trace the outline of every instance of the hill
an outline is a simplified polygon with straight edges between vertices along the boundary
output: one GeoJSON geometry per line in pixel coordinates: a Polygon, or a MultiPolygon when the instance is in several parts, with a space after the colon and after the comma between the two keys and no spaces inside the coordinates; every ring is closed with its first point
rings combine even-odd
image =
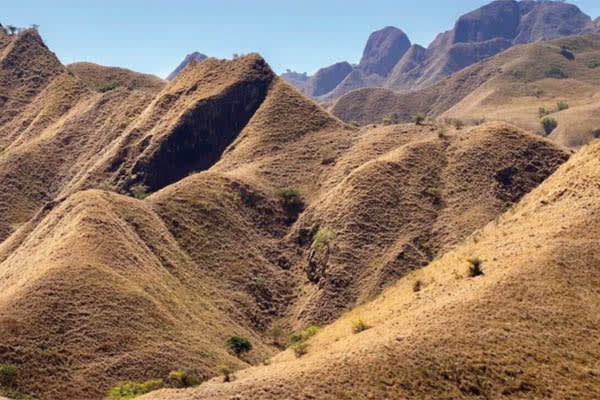
{"type": "Polygon", "coordinates": [[[211,59],[188,65],[173,82],[106,67],[77,64],[64,68],[32,30],[9,38],[3,57],[12,57],[10,64],[0,58],[0,83],[14,96],[2,106],[9,117],[0,126],[0,138],[5,149],[0,159],[0,203],[3,214],[0,249],[0,361],[18,365],[17,389],[42,399],[101,398],[119,381],[164,378],[171,370],[188,369],[201,379],[213,376],[218,363],[240,370],[278,353],[280,347],[268,333],[270,327],[287,332],[332,321],[460,243],[468,235],[498,217],[569,158],[571,152],[508,124],[491,123],[468,130],[444,130],[434,125],[402,125],[357,129],[343,123],[276,76],[256,53],[230,61],[211,59]],[[229,352],[225,340],[234,334],[250,338],[254,348],[240,358],[229,352]],[[25,77],[43,68],[46,78],[34,81],[11,78],[15,64],[25,77]],[[141,82],[130,87],[114,85],[116,79],[141,82]]]}
{"type": "MultiPolygon", "coordinates": [[[[401,30],[393,27],[387,27],[372,34],[366,44],[360,64],[342,81],[333,89],[324,94],[317,95],[313,92],[324,93],[326,88],[306,93],[325,103],[330,102],[357,88],[370,87],[382,87],[397,90],[410,90],[423,89],[436,83],[468,66],[499,53],[515,45],[555,39],[566,36],[577,35],[598,31],[597,24],[574,5],[560,1],[508,0],[497,0],[462,16],[457,20],[453,29],[439,34],[436,38],[426,49],[418,45],[411,45],[410,40],[401,30]]],[[[296,81],[289,82],[296,85],[296,81]]],[[[303,87],[301,81],[299,87],[303,87]]]]}
{"type": "Polygon", "coordinates": [[[348,94],[335,103],[332,113],[345,121],[355,121],[361,124],[379,123],[387,114],[396,114],[399,121],[407,121],[416,113],[422,112],[433,118],[457,118],[467,122],[487,119],[508,121],[525,129],[542,133],[540,122],[540,107],[558,121],[558,126],[549,137],[564,146],[578,148],[594,138],[593,131],[600,126],[600,122],[595,111],[600,109],[598,88],[596,83],[600,78],[600,62],[600,35],[586,35],[513,47],[499,55],[476,64],[426,89],[403,93],[398,93],[385,89],[361,89],[348,94]],[[567,103],[568,109],[558,110],[557,102],[567,103]]]}
{"type": "Polygon", "coordinates": [[[187,55],[181,63],[170,73],[166,79],[169,81],[171,81],[175,79],[187,65],[193,61],[203,61],[209,57],[199,52],[194,52],[187,55]]]}
{"type": "Polygon", "coordinates": [[[325,399],[376,398],[515,398],[565,398],[594,399],[600,395],[597,383],[599,350],[597,345],[598,323],[595,311],[600,304],[598,292],[598,261],[600,257],[596,244],[600,220],[594,201],[600,194],[597,182],[600,177],[600,142],[595,142],[575,156],[547,180],[502,216],[476,232],[455,249],[433,261],[429,266],[401,280],[371,302],[345,315],[310,340],[307,354],[297,360],[289,350],[270,360],[269,364],[238,372],[230,384],[216,378],[196,389],[155,392],[141,398],[145,400],[318,398],[325,399]],[[483,276],[469,277],[466,258],[479,257],[482,261],[483,276]],[[352,335],[352,322],[360,318],[372,328],[352,335]],[[420,282],[420,289],[415,291],[415,282],[420,282]]]}

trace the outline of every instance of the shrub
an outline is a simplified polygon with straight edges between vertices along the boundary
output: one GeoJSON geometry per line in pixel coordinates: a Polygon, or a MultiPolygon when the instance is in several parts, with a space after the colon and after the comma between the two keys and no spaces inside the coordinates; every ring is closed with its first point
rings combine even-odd
{"type": "Polygon", "coordinates": [[[420,125],[424,122],[425,118],[425,117],[422,113],[418,113],[412,116],[412,122],[416,124],[416,125],[420,125]]]}
{"type": "Polygon", "coordinates": [[[224,382],[230,382],[232,377],[232,370],[228,367],[224,365],[219,365],[216,367],[216,371],[224,377],[224,382]]]}
{"type": "Polygon", "coordinates": [[[233,352],[238,357],[245,353],[249,352],[252,348],[252,345],[249,340],[243,337],[236,336],[232,336],[228,338],[226,343],[229,350],[233,352]]]}
{"type": "Polygon", "coordinates": [[[389,125],[396,124],[398,123],[400,119],[398,114],[396,113],[388,113],[383,117],[382,122],[383,125],[389,125]]]}
{"type": "Polygon", "coordinates": [[[292,334],[289,339],[290,345],[294,345],[298,343],[304,342],[306,341],[317,334],[320,330],[321,329],[317,326],[310,326],[304,330],[292,334]]]}
{"type": "Polygon", "coordinates": [[[352,322],[352,332],[355,334],[357,334],[366,330],[370,328],[363,320],[359,318],[359,319],[352,322]]]}
{"type": "Polygon", "coordinates": [[[315,248],[328,247],[331,242],[338,236],[335,230],[328,228],[322,228],[314,235],[313,240],[312,247],[315,248]]]}
{"type": "Polygon", "coordinates": [[[466,260],[470,264],[469,266],[468,275],[470,277],[475,277],[480,276],[484,274],[482,268],[483,261],[479,258],[477,257],[473,257],[466,260]]]}
{"type": "Polygon", "coordinates": [[[142,383],[130,381],[121,383],[111,389],[108,394],[108,400],[127,400],[135,398],[155,390],[161,389],[163,387],[163,383],[162,379],[151,379],[142,383]]]}
{"type": "Polygon", "coordinates": [[[120,85],[117,83],[108,83],[110,84],[106,84],[98,88],[98,91],[102,93],[105,93],[113,90],[117,88],[120,85]]]}
{"type": "Polygon", "coordinates": [[[600,138],[600,128],[597,128],[592,130],[592,134],[594,138],[600,138]]]}
{"type": "Polygon", "coordinates": [[[555,65],[550,65],[552,66],[549,66],[545,73],[546,77],[550,78],[559,79],[564,79],[568,77],[568,76],[560,67],[555,65]]]}
{"type": "Polygon", "coordinates": [[[283,336],[284,336],[284,332],[282,328],[278,327],[275,327],[271,328],[265,332],[265,335],[272,338],[273,340],[273,344],[277,346],[281,346],[281,342],[280,341],[283,336]]]}
{"type": "Polygon", "coordinates": [[[305,342],[297,342],[299,343],[295,343],[292,347],[294,351],[294,353],[298,358],[304,355],[308,352],[308,344],[305,342]]]}
{"type": "Polygon", "coordinates": [[[422,281],[420,280],[416,280],[413,285],[413,292],[420,292],[422,288],[422,281]]]}
{"type": "Polygon", "coordinates": [[[442,198],[442,191],[440,188],[430,187],[432,188],[427,188],[425,192],[427,195],[431,196],[436,204],[440,202],[442,198]]]}
{"type": "Polygon", "coordinates": [[[544,131],[545,134],[548,135],[554,131],[558,125],[558,123],[555,118],[548,117],[544,117],[540,122],[544,131]]]}
{"type": "Polygon", "coordinates": [[[560,101],[558,102],[557,103],[557,107],[558,111],[560,111],[567,110],[569,108],[569,104],[565,101],[560,101]]]}
{"type": "Polygon", "coordinates": [[[170,385],[176,388],[184,388],[196,386],[200,384],[201,380],[193,375],[185,371],[180,370],[176,370],[170,372],[168,376],[167,381],[170,385]]]}
{"type": "Polygon", "coordinates": [[[18,367],[12,364],[0,364],[0,386],[4,386],[11,387],[14,385],[14,382],[18,373],[18,367]]]}
{"type": "Polygon", "coordinates": [[[588,68],[593,69],[600,67],[600,60],[596,59],[591,59],[587,64],[588,68]]]}
{"type": "Polygon", "coordinates": [[[548,115],[552,113],[552,111],[547,109],[543,107],[540,107],[538,110],[538,114],[540,118],[544,118],[543,117],[548,115]]]}
{"type": "Polygon", "coordinates": [[[464,126],[464,122],[462,120],[458,119],[452,119],[452,125],[458,130],[462,129],[464,126]]]}
{"type": "Polygon", "coordinates": [[[276,190],[276,194],[281,200],[283,204],[285,209],[293,209],[302,208],[304,204],[303,203],[300,193],[297,189],[287,188],[281,188],[276,190]]]}

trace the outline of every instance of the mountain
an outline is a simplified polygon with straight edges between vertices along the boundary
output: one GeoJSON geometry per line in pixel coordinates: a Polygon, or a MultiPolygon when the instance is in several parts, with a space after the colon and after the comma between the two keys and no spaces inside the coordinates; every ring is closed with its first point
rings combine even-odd
{"type": "MultiPolygon", "coordinates": [[[[459,247],[465,239],[500,217],[568,160],[573,152],[501,121],[459,130],[433,125],[404,124],[357,129],[342,122],[278,77],[257,53],[229,60],[209,59],[186,66],[172,82],[122,69],[79,63],[64,68],[33,29],[14,36],[0,38],[0,93],[9,93],[0,104],[0,209],[0,361],[20,369],[13,389],[42,399],[101,399],[118,382],[163,378],[167,387],[169,371],[185,370],[204,381],[215,375],[219,363],[238,371],[260,363],[280,353],[284,336],[313,324],[346,327],[348,311],[378,297],[400,279],[402,288],[426,265],[459,247]],[[239,357],[226,346],[232,335],[250,339],[253,350],[239,357]],[[278,338],[269,332],[284,331],[278,338]]],[[[393,354],[437,354],[419,353],[418,338],[428,341],[434,331],[458,333],[455,329],[489,321],[495,334],[513,326],[529,330],[511,337],[516,342],[534,330],[537,338],[556,337],[542,327],[574,309],[582,309],[557,279],[532,281],[546,290],[536,308],[494,308],[508,323],[493,322],[485,293],[502,293],[500,282],[525,297],[528,280],[515,287],[500,278],[536,265],[524,262],[531,252],[524,248],[504,276],[499,253],[475,252],[491,264],[480,291],[467,292],[471,281],[452,277],[450,268],[460,270],[466,250],[437,264],[442,274],[426,281],[425,294],[447,305],[437,326],[429,319],[437,309],[400,301],[380,315],[407,332],[383,325],[380,340],[393,338],[393,354]],[[470,298],[481,313],[469,314],[463,308],[470,298]],[[399,319],[410,309],[425,320],[399,319]],[[516,325],[514,316],[531,315],[532,320],[516,325]],[[439,323],[455,321],[442,330],[439,323]]],[[[552,373],[541,383],[577,399],[580,393],[552,373]]],[[[581,351],[569,360],[595,356],[596,347],[572,348],[566,339],[553,347],[558,351],[581,351]]],[[[348,386],[346,364],[330,375],[345,382],[322,391],[341,394],[348,386]]],[[[530,386],[538,364],[508,370],[530,386]]],[[[483,326],[472,340],[485,338],[481,345],[504,343],[483,326]]],[[[580,338],[583,316],[570,325],[566,337],[580,338]]],[[[547,343],[531,341],[528,355],[548,350],[547,343]]],[[[381,353],[367,341],[359,345],[376,358],[381,353]]],[[[459,377],[473,365],[458,357],[459,377]]],[[[494,251],[507,251],[499,234],[494,241],[494,251]]],[[[444,384],[436,374],[422,385],[444,384]]],[[[586,388],[588,375],[581,373],[579,389],[586,388]]],[[[365,380],[373,369],[355,369],[365,380]]],[[[237,390],[236,383],[215,392],[237,390]]],[[[288,380],[280,381],[286,399],[288,380]]],[[[309,382],[298,392],[315,390],[309,382]]],[[[489,372],[507,371],[504,363],[489,372]]],[[[264,388],[275,382],[267,373],[264,388]]],[[[506,354],[506,348],[498,345],[496,355],[506,354]]],[[[315,356],[312,346],[304,365],[315,356]]],[[[507,301],[519,301],[511,291],[507,301]]],[[[431,341],[431,348],[447,348],[431,341]]],[[[289,351],[275,357],[291,358],[289,351]]],[[[538,232],[527,224],[525,232],[538,232]]],[[[326,362],[332,353],[322,352],[326,362]]]]}
{"type": "Polygon", "coordinates": [[[168,82],[174,80],[179,74],[190,62],[195,61],[202,61],[208,58],[207,56],[201,53],[197,52],[192,53],[187,55],[181,63],[176,67],[174,71],[171,72],[167,78],[168,82]]]}
{"type": "Polygon", "coordinates": [[[600,109],[600,93],[597,83],[600,79],[600,35],[590,34],[549,41],[516,46],[496,56],[485,60],[463,70],[425,89],[402,93],[380,88],[365,88],[349,93],[338,100],[332,109],[333,114],[346,121],[354,121],[360,124],[380,123],[387,114],[396,114],[398,120],[408,122],[415,113],[425,113],[432,118],[457,118],[467,122],[482,120],[505,120],[531,131],[542,132],[540,124],[540,108],[558,121],[558,126],[549,137],[564,146],[578,148],[594,138],[593,130],[600,127],[600,119],[594,110],[600,109]],[[567,109],[558,110],[558,102],[566,103],[567,109]]]}
{"type": "Polygon", "coordinates": [[[348,313],[309,340],[305,355],[297,359],[290,349],[271,359],[264,365],[237,372],[232,382],[224,383],[222,378],[214,379],[194,389],[157,391],[141,398],[145,400],[191,400],[311,398],[328,399],[383,398],[456,399],[491,398],[497,399],[550,398],[596,399],[600,396],[598,381],[598,329],[597,310],[600,305],[599,280],[600,251],[596,243],[600,230],[600,213],[594,204],[600,194],[600,141],[596,141],[574,156],[543,183],[503,215],[476,232],[458,246],[419,271],[398,281],[376,299],[348,313]],[[482,275],[470,274],[467,259],[481,263],[482,275]],[[361,331],[354,328],[359,320],[371,328],[361,331]]]}
{"type": "Polygon", "coordinates": [[[495,55],[515,45],[598,31],[594,22],[574,5],[558,1],[510,0],[498,0],[460,17],[455,24],[453,29],[439,34],[427,49],[417,45],[409,49],[410,41],[403,32],[396,28],[388,27],[372,34],[367,43],[361,63],[334,89],[323,95],[312,95],[320,101],[328,102],[337,99],[352,90],[363,87],[382,87],[397,90],[409,90],[425,88],[464,68],[484,59],[495,55]]]}

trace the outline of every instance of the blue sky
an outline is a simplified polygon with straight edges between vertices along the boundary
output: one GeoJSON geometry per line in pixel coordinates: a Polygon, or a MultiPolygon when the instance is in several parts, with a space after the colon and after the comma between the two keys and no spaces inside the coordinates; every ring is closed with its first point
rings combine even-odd
{"type": "MultiPolygon", "coordinates": [[[[77,61],[89,61],[105,65],[120,66],[165,77],[189,52],[196,51],[220,58],[229,58],[234,53],[259,52],[278,73],[288,68],[302,72],[312,73],[321,67],[340,61],[358,62],[369,33],[382,27],[392,25],[403,29],[414,43],[428,45],[437,33],[451,28],[457,16],[489,2],[489,0],[423,0],[415,1],[393,0],[342,1],[336,0],[306,0],[293,2],[286,0],[223,0],[219,1],[189,0],[104,0],[100,2],[65,0],[18,0],[3,3],[0,14],[0,23],[24,26],[39,24],[41,33],[48,45],[65,64],[77,61]]],[[[600,15],[600,0],[575,0],[571,1],[594,18],[600,15]]]]}

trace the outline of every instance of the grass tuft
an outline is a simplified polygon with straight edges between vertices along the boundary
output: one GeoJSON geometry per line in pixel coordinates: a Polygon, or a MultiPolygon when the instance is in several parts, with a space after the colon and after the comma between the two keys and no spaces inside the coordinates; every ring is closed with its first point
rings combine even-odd
{"type": "Polygon", "coordinates": [[[127,400],[132,399],[162,388],[163,387],[163,383],[162,379],[151,379],[142,383],[130,381],[121,383],[114,387],[109,391],[107,399],[110,400],[127,400]]]}

